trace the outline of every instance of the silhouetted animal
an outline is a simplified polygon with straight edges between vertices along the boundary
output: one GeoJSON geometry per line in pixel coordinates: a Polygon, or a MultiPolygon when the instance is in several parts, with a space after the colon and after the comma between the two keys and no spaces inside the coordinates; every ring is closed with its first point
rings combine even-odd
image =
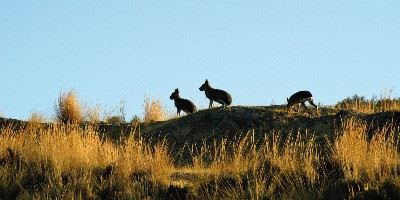
{"type": "Polygon", "coordinates": [[[309,111],[305,105],[306,100],[307,101],[313,106],[316,108],[316,113],[318,113],[318,106],[314,104],[313,100],[312,95],[309,91],[300,91],[295,93],[289,98],[287,98],[287,110],[289,114],[293,105],[298,104],[298,111],[297,111],[299,114],[300,106],[301,104],[307,111],[307,112],[309,111]]]}
{"type": "Polygon", "coordinates": [[[179,93],[179,91],[177,87],[174,92],[171,94],[170,99],[173,100],[174,100],[175,105],[177,109],[177,115],[180,116],[180,113],[182,109],[187,114],[196,112],[197,110],[196,106],[190,101],[186,99],[180,98],[179,93]]]}
{"type": "Polygon", "coordinates": [[[205,91],[205,93],[207,98],[210,99],[209,108],[212,108],[213,102],[214,101],[215,101],[223,105],[223,107],[230,105],[232,101],[232,98],[230,94],[225,91],[217,89],[212,88],[209,84],[207,78],[205,82],[199,89],[201,91],[205,91]]]}

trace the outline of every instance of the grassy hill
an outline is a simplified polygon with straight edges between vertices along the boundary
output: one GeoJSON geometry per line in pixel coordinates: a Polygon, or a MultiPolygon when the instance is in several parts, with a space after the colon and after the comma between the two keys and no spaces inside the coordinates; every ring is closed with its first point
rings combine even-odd
{"type": "Polygon", "coordinates": [[[392,123],[395,127],[400,124],[400,111],[390,111],[367,114],[350,110],[339,109],[331,107],[325,107],[321,108],[318,115],[312,114],[305,112],[287,114],[285,106],[233,106],[228,109],[220,108],[201,110],[193,114],[175,118],[165,121],[141,123],[137,124],[99,124],[99,131],[109,137],[116,139],[120,138],[121,134],[126,136],[133,132],[139,134],[149,142],[166,139],[170,145],[173,152],[179,152],[185,147],[202,144],[204,141],[208,143],[226,138],[231,140],[250,132],[258,139],[262,139],[267,135],[278,132],[283,136],[299,132],[311,134],[316,136],[317,140],[322,140],[326,137],[333,139],[335,131],[337,131],[343,121],[347,119],[353,118],[365,121],[369,126],[369,133],[386,125],[388,123],[392,123]]]}
{"type": "Polygon", "coordinates": [[[303,112],[288,115],[283,106],[234,106],[228,109],[224,108],[201,110],[193,114],[165,121],[130,124],[84,123],[79,125],[45,124],[8,119],[0,119],[0,175],[0,199],[41,197],[89,199],[93,198],[130,199],[270,199],[331,199],[400,198],[400,154],[398,149],[400,130],[400,111],[358,112],[349,109],[343,110],[331,107],[322,107],[318,116],[303,112]]]}
{"type": "MultiPolygon", "coordinates": [[[[139,134],[150,142],[165,139],[176,149],[180,149],[186,145],[200,144],[204,141],[210,142],[224,138],[233,139],[233,138],[250,132],[254,133],[257,138],[261,138],[275,131],[279,131],[282,135],[286,135],[290,133],[303,132],[307,132],[314,135],[319,139],[326,137],[332,138],[335,132],[341,125],[343,121],[350,118],[354,118],[365,121],[370,127],[372,133],[374,129],[382,127],[388,123],[392,123],[395,127],[400,124],[400,111],[391,111],[372,113],[367,114],[350,110],[339,109],[331,107],[321,107],[318,115],[308,113],[303,111],[299,113],[294,112],[290,114],[287,113],[285,106],[234,106],[226,109],[221,107],[212,109],[201,110],[193,114],[180,117],[176,117],[165,121],[138,123],[139,124],[123,123],[108,124],[103,122],[95,125],[99,133],[113,140],[117,140],[132,133],[139,134]]],[[[0,127],[5,127],[11,124],[18,127],[22,127],[27,126],[28,122],[12,119],[0,118],[0,127]]],[[[88,126],[88,123],[81,123],[82,127],[88,126]]],[[[43,125],[50,127],[52,123],[43,125]]]]}
{"type": "Polygon", "coordinates": [[[180,146],[184,143],[194,144],[199,143],[203,140],[207,140],[220,139],[224,137],[232,138],[240,134],[244,134],[251,130],[259,137],[264,137],[264,135],[276,131],[286,134],[299,131],[307,131],[316,135],[323,134],[329,136],[333,136],[334,131],[341,123],[344,120],[352,117],[364,120],[369,124],[380,127],[391,121],[397,125],[400,121],[400,112],[385,112],[366,114],[331,108],[322,108],[318,116],[304,112],[299,114],[295,113],[288,115],[283,106],[255,106],[251,107],[235,106],[229,109],[219,108],[208,110],[202,110],[196,113],[182,117],[160,122],[139,124],[141,134],[145,137],[165,137],[168,141],[172,141],[180,146]]]}

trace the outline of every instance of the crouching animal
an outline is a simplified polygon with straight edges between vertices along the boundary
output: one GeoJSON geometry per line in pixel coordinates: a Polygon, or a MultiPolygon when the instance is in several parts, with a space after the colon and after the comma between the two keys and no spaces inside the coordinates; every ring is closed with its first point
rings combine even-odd
{"type": "Polygon", "coordinates": [[[289,98],[287,98],[287,112],[290,113],[292,106],[298,104],[298,109],[297,113],[299,113],[300,108],[300,104],[301,105],[305,108],[308,113],[309,111],[305,105],[305,102],[308,101],[316,110],[316,114],[318,114],[318,106],[314,104],[312,94],[308,91],[300,91],[295,93],[289,98]]]}

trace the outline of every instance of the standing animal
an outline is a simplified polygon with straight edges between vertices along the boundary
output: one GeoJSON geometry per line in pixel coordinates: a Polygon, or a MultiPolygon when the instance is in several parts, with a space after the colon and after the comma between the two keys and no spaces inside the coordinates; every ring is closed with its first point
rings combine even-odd
{"type": "Polygon", "coordinates": [[[314,104],[312,94],[308,91],[298,91],[288,98],[287,99],[287,110],[289,114],[293,105],[298,104],[298,111],[297,111],[299,114],[300,106],[301,104],[309,113],[309,111],[305,105],[305,102],[308,101],[311,105],[315,107],[317,115],[318,113],[318,106],[314,104]]]}
{"type": "Polygon", "coordinates": [[[209,108],[212,108],[213,104],[213,101],[215,101],[223,105],[223,107],[229,106],[232,102],[232,98],[230,94],[223,90],[215,89],[210,86],[208,80],[206,79],[205,83],[198,89],[201,91],[205,91],[205,94],[208,99],[210,99],[209,106],[209,108]]]}
{"type": "Polygon", "coordinates": [[[180,113],[182,109],[185,113],[190,114],[196,112],[197,110],[196,106],[190,101],[186,99],[180,98],[179,91],[177,87],[174,92],[171,94],[170,99],[173,100],[174,100],[175,105],[177,109],[177,115],[180,116],[180,113]]]}

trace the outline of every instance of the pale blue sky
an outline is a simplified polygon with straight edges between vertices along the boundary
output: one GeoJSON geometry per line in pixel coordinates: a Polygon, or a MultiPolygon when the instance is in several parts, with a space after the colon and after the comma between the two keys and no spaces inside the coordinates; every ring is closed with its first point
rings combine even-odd
{"type": "Polygon", "coordinates": [[[0,113],[6,117],[25,119],[34,111],[43,113],[50,118],[53,114],[53,106],[60,92],[75,88],[82,102],[99,105],[106,111],[118,106],[121,99],[125,99],[128,120],[135,114],[141,115],[145,95],[160,98],[169,111],[174,112],[174,104],[168,97],[178,86],[182,97],[190,99],[200,108],[207,107],[208,101],[198,89],[207,77],[214,88],[224,89],[233,95],[233,105],[265,105],[285,103],[286,97],[299,90],[310,90],[317,102],[326,105],[356,94],[368,97],[378,96],[386,89],[393,89],[392,97],[400,97],[400,1],[368,1],[346,0],[324,1],[283,1],[233,1],[204,0],[200,1],[107,1],[71,0],[65,1],[43,0],[37,1],[1,0],[0,6],[0,113]]]}

